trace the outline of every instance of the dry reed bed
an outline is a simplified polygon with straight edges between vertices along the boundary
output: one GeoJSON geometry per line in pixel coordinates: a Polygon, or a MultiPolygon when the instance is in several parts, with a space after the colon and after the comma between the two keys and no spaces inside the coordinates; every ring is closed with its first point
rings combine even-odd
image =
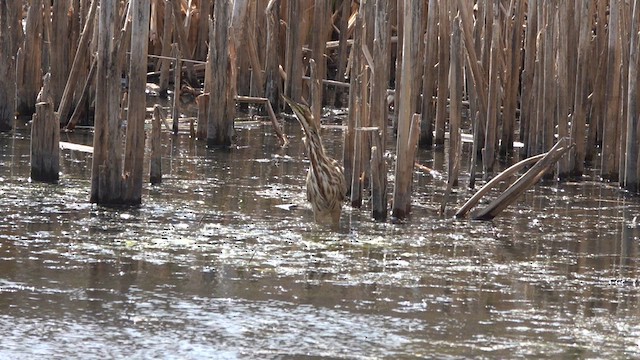
{"type": "MultiPolygon", "coordinates": [[[[481,157],[481,170],[471,160],[471,187],[479,169],[486,180],[495,176],[496,162],[512,159],[515,141],[523,142],[522,156],[529,157],[549,151],[560,139],[569,138],[574,147],[555,165],[555,178],[581,178],[587,165],[600,167],[603,180],[612,181],[633,192],[640,191],[638,99],[639,1],[593,0],[555,2],[539,0],[334,0],[130,0],[96,0],[4,1],[0,5],[0,73],[4,80],[0,88],[0,130],[10,130],[16,114],[29,117],[44,105],[56,116],[38,115],[32,126],[47,128],[45,121],[57,121],[69,130],[89,115],[95,116],[94,162],[91,201],[104,204],[141,203],[144,120],[152,116],[144,107],[145,82],[156,81],[161,96],[174,91],[173,132],[177,131],[182,89],[198,95],[197,137],[212,147],[229,147],[233,140],[233,122],[238,101],[270,104],[277,114],[282,108],[281,93],[297,101],[307,100],[318,120],[324,106],[348,106],[343,159],[352,206],[361,206],[364,188],[371,187],[371,215],[380,220],[387,218],[387,165],[383,157],[390,137],[396,137],[396,160],[391,215],[403,219],[410,211],[410,194],[416,147],[449,147],[447,193],[458,183],[462,132],[473,135],[473,153],[481,157]],[[38,98],[46,73],[50,73],[46,99],[38,98]],[[126,117],[128,126],[125,135],[120,124],[126,117]],[[121,138],[125,139],[125,150],[118,145],[121,138]],[[389,94],[394,96],[390,115],[389,94]]],[[[34,131],[35,137],[49,132],[34,131]]]]}

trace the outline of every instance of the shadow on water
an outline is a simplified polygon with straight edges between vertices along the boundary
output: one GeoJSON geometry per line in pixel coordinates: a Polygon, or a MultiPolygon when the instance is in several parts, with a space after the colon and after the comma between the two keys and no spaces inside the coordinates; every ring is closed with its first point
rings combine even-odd
{"type": "MultiPolygon", "coordinates": [[[[293,144],[281,150],[268,125],[254,123],[238,127],[238,148],[228,152],[212,151],[184,136],[164,138],[163,184],[145,187],[142,207],[134,209],[105,209],[89,204],[91,155],[70,151],[63,151],[59,185],[30,183],[28,129],[0,135],[0,246],[0,353],[3,357],[51,355],[88,358],[115,357],[237,358],[310,357],[346,358],[481,357],[640,357],[639,254],[639,201],[606,184],[591,182],[542,185],[528,192],[502,216],[491,222],[460,221],[436,216],[444,190],[444,181],[419,171],[415,175],[412,219],[405,225],[380,224],[369,220],[368,209],[345,209],[338,232],[315,225],[304,197],[305,158],[298,127],[286,128],[293,144]]],[[[423,151],[417,154],[421,163],[444,173],[446,154],[423,151]]],[[[338,129],[324,129],[327,150],[339,159],[341,134],[338,129]]],[[[458,207],[471,193],[461,186],[449,201],[458,207]]],[[[78,132],[63,140],[91,144],[91,135],[78,132]]]]}

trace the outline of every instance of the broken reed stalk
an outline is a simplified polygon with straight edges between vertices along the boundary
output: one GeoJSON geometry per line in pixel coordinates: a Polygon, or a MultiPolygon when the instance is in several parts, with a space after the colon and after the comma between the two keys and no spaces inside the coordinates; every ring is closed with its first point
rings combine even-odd
{"type": "Polygon", "coordinates": [[[360,164],[359,174],[360,179],[358,192],[359,194],[358,206],[361,206],[362,202],[362,193],[365,187],[369,185],[370,167],[366,166],[370,162],[371,154],[371,141],[369,133],[366,132],[371,129],[370,106],[369,100],[370,83],[369,79],[371,72],[369,66],[365,66],[363,73],[363,79],[361,84],[362,88],[360,92],[359,101],[361,108],[360,125],[357,131],[357,141],[360,141],[360,151],[358,151],[360,158],[359,160],[360,164]]]}
{"type": "Polygon", "coordinates": [[[322,113],[322,87],[321,78],[319,78],[317,62],[313,58],[309,60],[310,76],[310,86],[309,84],[311,103],[311,110],[313,118],[317,125],[320,125],[322,113]]]}
{"type": "Polygon", "coordinates": [[[505,55],[506,59],[505,78],[504,83],[507,90],[505,91],[502,118],[502,129],[500,139],[500,157],[505,158],[513,152],[514,130],[516,122],[516,113],[518,102],[518,88],[520,84],[520,76],[522,64],[522,51],[524,12],[525,5],[523,0],[515,0],[515,5],[512,6],[513,16],[513,21],[510,16],[507,20],[507,30],[505,34],[505,38],[510,45],[510,51],[506,51],[505,55]]]}
{"type": "Polygon", "coordinates": [[[569,138],[563,138],[558,141],[554,147],[550,150],[531,168],[498,197],[483,209],[473,216],[474,220],[490,220],[496,217],[502,211],[516,200],[523,193],[529,188],[539,181],[545,174],[570,148],[569,142],[569,138]]]}
{"type": "MultiPolygon", "coordinates": [[[[575,62],[576,57],[569,58],[569,48],[575,48],[573,42],[569,42],[570,38],[574,40],[569,34],[573,32],[569,25],[573,18],[573,14],[574,4],[570,2],[565,2],[558,5],[557,24],[556,40],[557,48],[557,79],[558,83],[557,96],[557,133],[560,138],[569,137],[569,124],[568,119],[571,113],[571,105],[570,92],[571,84],[575,85],[575,78],[571,79],[570,68],[569,62],[575,62]]],[[[569,155],[561,159],[558,163],[557,171],[559,179],[564,180],[569,176],[569,155]]]]}
{"type": "Polygon", "coordinates": [[[72,114],[68,122],[65,126],[64,129],[68,131],[73,130],[77,124],[81,119],[83,113],[90,97],[91,87],[93,83],[97,69],[97,59],[93,59],[89,72],[87,75],[80,97],[72,114]]]}
{"type": "Polygon", "coordinates": [[[457,218],[463,218],[479,201],[487,193],[499,183],[512,176],[525,167],[533,164],[543,158],[547,153],[536,155],[520,161],[514,164],[497,175],[487,182],[458,210],[454,216],[457,218]]]}
{"type": "Polygon", "coordinates": [[[207,113],[209,98],[209,93],[204,93],[206,94],[201,94],[196,97],[196,102],[198,109],[197,115],[197,119],[196,138],[200,140],[205,140],[207,137],[207,113]]]}
{"type": "Polygon", "coordinates": [[[438,9],[436,0],[429,0],[429,4],[427,7],[427,26],[425,35],[424,58],[424,67],[422,71],[424,75],[422,78],[422,100],[421,111],[422,119],[420,123],[420,136],[419,145],[423,148],[430,148],[433,144],[433,120],[435,116],[435,103],[433,100],[437,89],[436,85],[437,75],[435,68],[438,61],[438,9]]]}
{"type": "MultiPolygon", "coordinates": [[[[353,177],[358,176],[354,169],[354,157],[356,153],[355,149],[356,137],[356,129],[360,124],[361,109],[360,104],[361,100],[359,91],[349,91],[349,112],[347,116],[347,127],[344,133],[343,158],[343,163],[345,179],[347,184],[347,196],[351,197],[351,185],[353,182],[353,177]]],[[[363,21],[363,16],[359,11],[355,19],[354,35],[354,45],[351,49],[350,89],[361,89],[362,75],[364,67],[362,63],[364,62],[362,53],[363,21]]]]}
{"type": "Polygon", "coordinates": [[[152,128],[150,139],[150,183],[154,185],[162,183],[162,152],[161,135],[162,117],[161,113],[162,109],[160,105],[156,104],[153,109],[152,128]]]}
{"type": "MultiPolygon", "coordinates": [[[[339,8],[339,21],[337,26],[339,30],[338,51],[337,67],[335,80],[342,82],[346,81],[345,74],[347,63],[347,43],[349,36],[348,26],[349,24],[349,18],[351,15],[351,0],[341,0],[339,8]]],[[[343,107],[342,95],[344,91],[341,87],[330,87],[328,98],[328,102],[336,107],[343,107]]],[[[379,3],[389,4],[387,2],[376,2],[376,6],[379,3]]]]}
{"type": "Polygon", "coordinates": [[[624,184],[625,174],[626,138],[627,130],[626,123],[628,107],[628,90],[629,66],[629,58],[630,51],[629,44],[631,36],[630,32],[632,9],[629,1],[622,1],[620,10],[621,16],[620,22],[621,32],[621,39],[620,43],[622,55],[620,89],[620,102],[619,106],[620,112],[618,122],[617,144],[615,144],[618,155],[617,158],[618,162],[616,166],[618,170],[618,182],[622,187],[624,184]]]}
{"type": "Polygon", "coordinates": [[[332,2],[324,0],[315,0],[313,11],[314,11],[312,30],[314,28],[311,39],[312,51],[311,56],[315,63],[315,77],[312,87],[315,93],[315,97],[312,97],[311,108],[315,120],[319,122],[322,114],[323,92],[322,79],[326,78],[327,70],[327,62],[325,53],[329,22],[332,2]]]}
{"type": "MultiPolygon", "coordinates": [[[[593,26],[597,35],[595,40],[591,40],[589,69],[596,69],[596,71],[590,71],[590,83],[592,83],[591,106],[591,112],[589,118],[589,122],[585,160],[589,164],[595,161],[597,157],[597,152],[598,145],[602,145],[604,129],[603,128],[606,117],[606,108],[605,104],[607,77],[608,48],[607,27],[607,21],[596,21],[590,26],[593,26]]],[[[596,19],[608,19],[608,6],[604,5],[603,1],[599,0],[592,3],[595,8],[596,19]]]]}
{"type": "Polygon", "coordinates": [[[404,38],[404,0],[395,0],[396,7],[395,11],[396,15],[396,32],[398,37],[398,41],[396,46],[395,61],[395,73],[393,77],[395,84],[394,103],[393,129],[394,133],[397,133],[398,129],[399,114],[401,106],[402,98],[397,96],[398,91],[401,87],[402,75],[403,47],[402,42],[404,38]]]}
{"type": "Polygon", "coordinates": [[[58,107],[63,94],[69,73],[70,68],[69,57],[71,45],[69,39],[69,28],[70,22],[68,18],[69,14],[70,0],[59,0],[51,3],[45,2],[45,16],[51,14],[47,22],[50,27],[51,32],[49,36],[50,45],[49,54],[49,58],[51,73],[51,89],[54,102],[54,108],[58,107]],[[50,9],[46,8],[50,5],[52,5],[50,9]],[[52,11],[47,13],[48,9],[52,11]]]}
{"type": "Polygon", "coordinates": [[[302,95],[302,77],[303,73],[302,64],[302,34],[300,33],[302,13],[301,6],[304,4],[300,1],[288,1],[288,22],[286,30],[286,52],[285,71],[287,75],[285,81],[284,94],[288,97],[295,101],[300,102],[302,95]]]}
{"type": "Polygon", "coordinates": [[[281,80],[279,72],[279,66],[280,62],[279,57],[280,48],[279,43],[280,30],[279,21],[280,0],[270,0],[265,10],[267,26],[265,58],[265,96],[276,111],[279,113],[280,111],[281,80]]]}
{"type": "Polygon", "coordinates": [[[557,19],[554,15],[557,5],[550,2],[544,2],[545,9],[543,10],[546,15],[546,27],[544,33],[543,45],[544,47],[543,54],[542,91],[542,96],[540,99],[542,102],[541,116],[540,121],[542,125],[542,144],[541,151],[545,152],[553,146],[557,116],[557,91],[558,85],[557,80],[555,44],[555,31],[557,19]]]}
{"type": "Polygon", "coordinates": [[[439,5],[438,21],[439,19],[438,54],[437,81],[438,85],[436,109],[435,126],[434,145],[439,146],[443,146],[445,139],[445,130],[447,111],[448,91],[449,69],[448,65],[450,60],[450,15],[449,4],[450,0],[440,0],[439,5]]]}
{"type": "Polygon", "coordinates": [[[436,94],[437,86],[436,80],[437,80],[435,68],[438,58],[437,45],[438,47],[438,11],[437,0],[429,0],[427,18],[427,24],[425,36],[426,40],[424,55],[423,84],[422,85],[423,91],[421,112],[422,118],[419,145],[424,148],[430,148],[433,144],[433,121],[435,113],[435,104],[432,97],[436,94]]]}
{"type": "Polygon", "coordinates": [[[372,217],[377,221],[384,221],[387,217],[387,192],[386,188],[387,184],[387,169],[384,157],[384,150],[385,148],[382,141],[383,137],[382,132],[385,131],[379,129],[372,133],[371,152],[371,159],[370,163],[371,171],[371,209],[372,217]]]}
{"type": "Polygon", "coordinates": [[[247,37],[249,57],[251,68],[250,77],[251,75],[251,84],[250,95],[255,96],[264,97],[265,75],[264,77],[263,66],[261,62],[258,47],[258,37],[256,31],[258,24],[256,17],[256,11],[257,1],[249,1],[249,7],[250,7],[248,19],[248,33],[247,37]]]}
{"type": "Polygon", "coordinates": [[[449,124],[450,128],[449,145],[448,172],[448,178],[446,190],[441,206],[440,213],[444,214],[449,195],[453,187],[457,186],[460,164],[460,158],[462,149],[460,128],[462,119],[461,110],[461,98],[463,90],[462,81],[463,78],[462,73],[463,69],[462,65],[461,42],[461,34],[460,19],[457,15],[453,21],[453,30],[450,47],[451,60],[450,65],[450,109],[449,124]]]}
{"type": "Polygon", "coordinates": [[[521,99],[531,99],[531,101],[522,101],[520,108],[520,139],[524,144],[523,154],[530,157],[529,148],[530,141],[529,136],[531,132],[534,121],[533,111],[535,103],[534,100],[534,82],[536,47],[536,39],[538,30],[537,3],[540,0],[530,0],[528,3],[526,16],[527,22],[524,39],[524,56],[523,67],[521,75],[521,99]]]}
{"type": "Polygon", "coordinates": [[[198,60],[206,60],[208,49],[207,45],[208,39],[209,29],[208,24],[208,20],[210,16],[211,4],[211,0],[200,0],[198,9],[199,15],[198,20],[199,18],[197,38],[198,40],[195,47],[195,58],[198,60]]]}
{"type": "MultiPolygon", "coordinates": [[[[89,51],[88,50],[90,40],[93,34],[94,25],[94,21],[98,0],[93,0],[91,3],[83,31],[82,32],[80,38],[68,78],[66,82],[57,112],[62,124],[66,126],[69,122],[68,117],[73,98],[73,94],[75,91],[81,76],[83,68],[87,66],[86,62],[88,58],[89,51]]],[[[144,61],[146,65],[146,59],[144,61]]]]}
{"type": "Polygon", "coordinates": [[[172,52],[172,41],[171,41],[173,33],[173,20],[172,11],[169,11],[171,0],[164,0],[164,17],[163,28],[162,45],[161,56],[158,63],[158,69],[160,70],[159,87],[159,93],[161,97],[166,97],[168,92],[169,85],[170,67],[171,63],[169,59],[172,52]]]}
{"type": "Polygon", "coordinates": [[[588,80],[589,62],[589,43],[591,39],[591,22],[586,19],[590,19],[591,0],[584,0],[579,3],[579,16],[582,20],[580,23],[577,54],[575,88],[575,92],[573,102],[573,112],[571,116],[571,126],[570,131],[572,140],[575,145],[570,154],[570,174],[575,177],[580,176],[584,173],[584,167],[586,151],[585,149],[586,145],[585,138],[586,130],[587,104],[590,91],[587,85],[588,80]]]}
{"type": "Polygon", "coordinates": [[[363,174],[362,153],[363,133],[358,126],[355,130],[354,145],[353,158],[354,156],[353,165],[353,172],[351,181],[349,195],[350,193],[350,205],[355,208],[359,208],[362,203],[362,192],[363,174]]]}
{"type": "Polygon", "coordinates": [[[172,44],[172,49],[171,56],[175,58],[174,75],[174,88],[172,112],[172,130],[174,135],[177,135],[179,130],[180,107],[181,85],[181,52],[176,43],[172,44]]]}
{"type": "MultiPolygon", "coordinates": [[[[192,58],[192,49],[189,43],[186,31],[182,21],[179,20],[182,19],[181,1],[171,1],[173,13],[174,23],[173,21],[174,29],[174,43],[177,37],[177,41],[179,48],[180,55],[188,58],[192,58]]],[[[193,63],[189,62],[185,62],[186,70],[186,79],[193,79],[193,63]]]]}
{"type": "Polygon", "coordinates": [[[483,154],[483,164],[484,176],[487,178],[492,176],[495,160],[497,138],[498,108],[500,85],[498,81],[500,70],[501,72],[499,61],[501,46],[499,13],[500,15],[499,4],[499,0],[494,0],[493,4],[492,31],[490,54],[490,58],[489,77],[488,104],[486,120],[486,133],[483,154]]]}

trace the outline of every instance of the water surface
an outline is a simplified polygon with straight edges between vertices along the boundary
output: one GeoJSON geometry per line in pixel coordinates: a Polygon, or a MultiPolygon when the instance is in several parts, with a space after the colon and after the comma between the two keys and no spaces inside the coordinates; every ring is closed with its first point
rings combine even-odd
{"type": "MultiPolygon", "coordinates": [[[[141,208],[103,208],[89,203],[91,155],[67,150],[62,153],[60,183],[53,185],[29,182],[29,129],[0,135],[0,354],[4,358],[58,357],[63,358],[344,358],[355,359],[573,357],[614,358],[640,357],[639,254],[638,249],[640,201],[607,184],[591,181],[538,185],[493,222],[450,219],[455,209],[473,193],[462,185],[450,199],[449,216],[438,215],[445,180],[420,171],[415,172],[412,217],[403,225],[372,222],[367,204],[361,209],[345,208],[338,230],[317,226],[305,201],[304,179],[306,165],[299,128],[292,123],[286,127],[292,145],[282,150],[267,124],[254,123],[238,127],[237,149],[214,152],[185,135],[174,137],[164,133],[163,184],[156,186],[145,185],[141,208]]],[[[445,174],[446,154],[420,150],[418,161],[445,174]]],[[[327,149],[335,158],[341,155],[341,129],[323,129],[327,149]]],[[[63,135],[63,140],[91,145],[91,133],[81,131],[63,135]]]]}

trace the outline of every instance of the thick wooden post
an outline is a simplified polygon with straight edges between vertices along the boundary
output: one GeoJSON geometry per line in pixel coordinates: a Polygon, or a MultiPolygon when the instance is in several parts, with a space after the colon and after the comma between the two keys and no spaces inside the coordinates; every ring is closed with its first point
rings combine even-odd
{"type": "Polygon", "coordinates": [[[620,106],[621,90],[620,86],[621,76],[621,55],[620,22],[620,0],[612,0],[609,5],[610,11],[608,26],[608,30],[607,67],[605,103],[606,105],[606,115],[603,128],[601,175],[603,179],[614,181],[618,181],[618,128],[621,115],[620,106]]]}
{"type": "Polygon", "coordinates": [[[371,136],[371,192],[372,214],[373,218],[379,221],[384,221],[387,216],[387,167],[384,157],[387,134],[388,108],[386,100],[391,57],[390,48],[391,44],[390,31],[389,0],[377,0],[375,6],[375,21],[373,45],[373,57],[374,69],[372,79],[370,98],[371,109],[370,113],[371,125],[380,129],[371,136]]]}
{"type": "Polygon", "coordinates": [[[634,0],[633,5],[631,29],[628,88],[628,105],[626,124],[627,129],[626,140],[626,147],[625,170],[624,187],[628,190],[636,193],[640,191],[640,181],[638,165],[640,158],[639,154],[640,150],[639,142],[640,130],[639,112],[640,94],[638,90],[638,84],[640,81],[640,51],[638,47],[640,44],[640,0],[634,0]]]}
{"type": "Polygon", "coordinates": [[[19,1],[0,1],[0,76],[2,80],[0,83],[0,131],[7,131],[12,129],[14,124],[16,109],[16,56],[21,29],[19,21],[22,9],[19,1]]]}
{"type": "Polygon", "coordinates": [[[396,160],[392,215],[396,219],[405,219],[410,212],[411,188],[416,143],[419,136],[419,115],[413,116],[414,107],[411,100],[413,96],[413,84],[414,68],[418,66],[417,55],[419,47],[418,41],[422,41],[422,34],[419,33],[421,16],[419,0],[407,0],[404,5],[403,32],[402,46],[403,50],[401,79],[399,92],[395,95],[401,98],[398,114],[397,156],[396,160]]]}
{"type": "Polygon", "coordinates": [[[150,6],[148,0],[133,0],[131,11],[132,16],[131,49],[129,75],[129,84],[126,141],[124,167],[125,191],[123,200],[125,203],[140,204],[142,197],[143,171],[145,136],[144,128],[146,109],[146,95],[148,40],[150,13],[150,6]]]}
{"type": "Polygon", "coordinates": [[[213,30],[210,34],[209,61],[207,65],[210,69],[213,82],[210,92],[207,139],[207,147],[231,147],[234,130],[233,126],[234,122],[233,117],[229,117],[231,108],[235,109],[235,102],[230,100],[229,92],[233,92],[231,78],[233,72],[231,68],[229,23],[231,14],[231,8],[229,0],[216,1],[214,11],[213,30]]]}
{"type": "Polygon", "coordinates": [[[121,204],[122,198],[122,156],[121,152],[122,144],[119,116],[120,110],[120,68],[115,39],[117,19],[116,19],[118,0],[102,0],[100,5],[98,34],[97,38],[98,48],[96,83],[95,129],[93,145],[94,149],[92,165],[91,192],[90,202],[105,205],[121,204]]]}
{"type": "Polygon", "coordinates": [[[59,180],[59,148],[60,134],[59,123],[55,114],[50,82],[51,75],[48,73],[44,76],[43,86],[37,98],[36,111],[33,116],[33,120],[31,132],[31,179],[35,181],[39,181],[55,183],[59,180]]]}

